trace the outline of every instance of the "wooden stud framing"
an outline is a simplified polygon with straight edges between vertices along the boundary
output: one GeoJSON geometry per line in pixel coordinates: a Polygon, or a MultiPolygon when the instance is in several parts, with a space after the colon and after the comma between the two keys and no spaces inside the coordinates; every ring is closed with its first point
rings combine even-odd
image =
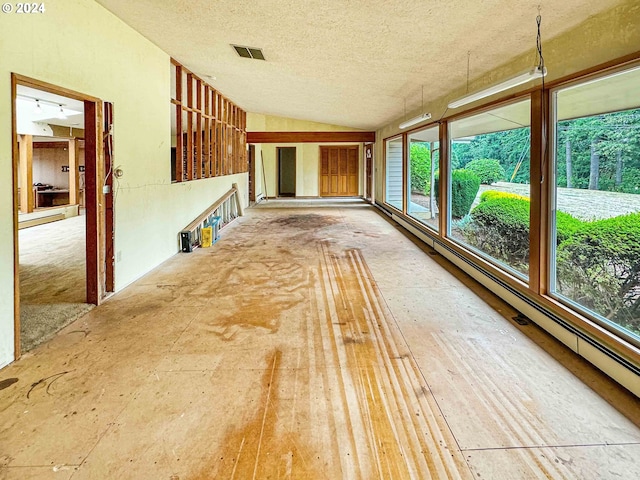
{"type": "Polygon", "coordinates": [[[204,141],[203,148],[204,156],[203,154],[204,169],[203,174],[205,178],[211,177],[210,168],[210,103],[211,89],[205,85],[204,90],[204,105],[203,128],[204,141]]]}
{"type": "Polygon", "coordinates": [[[176,65],[176,100],[177,102],[175,111],[176,119],[176,181],[181,183],[184,179],[184,144],[182,118],[182,68],[180,65],[176,65]]]}
{"type": "Polygon", "coordinates": [[[192,111],[193,101],[193,81],[192,74],[188,73],[187,76],[187,120],[186,149],[187,153],[186,160],[187,173],[186,171],[187,180],[193,180],[193,147],[193,115],[192,111]]]}
{"type": "Polygon", "coordinates": [[[104,119],[103,123],[104,127],[104,149],[103,168],[105,172],[112,172],[109,175],[105,174],[104,179],[104,183],[109,189],[110,193],[104,195],[105,237],[105,252],[104,256],[105,272],[105,283],[104,288],[105,292],[111,292],[115,291],[115,256],[114,247],[115,233],[114,210],[113,174],[113,147],[114,145],[112,132],[113,118],[113,104],[109,102],[104,102],[104,119]]]}
{"type": "Polygon", "coordinates": [[[203,162],[204,158],[203,151],[203,133],[202,110],[202,83],[198,78],[196,81],[196,107],[197,111],[196,115],[195,136],[195,163],[196,161],[195,169],[196,179],[200,179],[203,178],[203,162]]]}
{"type": "Polygon", "coordinates": [[[201,79],[172,59],[171,63],[175,65],[176,87],[176,96],[170,102],[176,106],[176,128],[178,133],[176,145],[176,181],[192,180],[236,173],[247,172],[246,155],[247,136],[246,131],[246,112],[231,102],[201,79]],[[186,114],[186,121],[182,118],[186,114]]]}

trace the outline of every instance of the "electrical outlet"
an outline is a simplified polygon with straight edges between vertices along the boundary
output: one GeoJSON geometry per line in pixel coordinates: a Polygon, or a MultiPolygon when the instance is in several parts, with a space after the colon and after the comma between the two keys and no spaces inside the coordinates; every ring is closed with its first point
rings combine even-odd
{"type": "Polygon", "coordinates": [[[121,260],[122,254],[121,256],[121,251],[117,251],[116,256],[116,262],[120,262],[121,260]]]}

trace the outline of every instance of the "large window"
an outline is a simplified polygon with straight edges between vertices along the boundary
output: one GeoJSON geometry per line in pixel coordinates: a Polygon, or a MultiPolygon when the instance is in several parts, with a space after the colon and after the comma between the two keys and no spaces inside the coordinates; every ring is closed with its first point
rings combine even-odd
{"type": "Polygon", "coordinates": [[[555,198],[552,222],[551,289],[558,298],[588,312],[602,321],[640,337],[640,66],[561,89],[554,93],[556,117],[555,128],[555,198]]]}
{"type": "Polygon", "coordinates": [[[521,277],[527,277],[529,268],[530,192],[530,100],[526,99],[449,123],[451,146],[450,159],[448,225],[450,238],[470,248],[500,266],[521,277]]]}
{"type": "Polygon", "coordinates": [[[385,159],[386,165],[386,171],[385,180],[386,184],[385,193],[385,202],[401,211],[403,207],[403,141],[401,136],[386,141],[386,155],[385,159]]]}
{"type": "Polygon", "coordinates": [[[418,132],[411,133],[408,137],[409,146],[408,185],[408,203],[407,212],[410,216],[437,231],[438,227],[438,210],[436,202],[435,179],[438,171],[439,151],[439,128],[435,126],[418,132]]]}

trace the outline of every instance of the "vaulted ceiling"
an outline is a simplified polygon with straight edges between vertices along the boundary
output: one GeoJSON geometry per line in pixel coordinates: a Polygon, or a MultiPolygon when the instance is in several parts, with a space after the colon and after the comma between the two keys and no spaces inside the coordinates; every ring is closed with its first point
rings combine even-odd
{"type": "Polygon", "coordinates": [[[420,107],[423,87],[425,101],[442,97],[466,82],[468,53],[470,78],[476,78],[518,55],[532,53],[532,65],[535,59],[536,15],[541,4],[543,41],[570,30],[589,17],[617,5],[621,0],[549,0],[541,2],[513,0],[227,0],[96,0],[102,5],[247,111],[366,129],[376,129],[402,116],[405,110],[409,111],[420,107]],[[240,58],[230,44],[262,48],[267,61],[240,58]]]}

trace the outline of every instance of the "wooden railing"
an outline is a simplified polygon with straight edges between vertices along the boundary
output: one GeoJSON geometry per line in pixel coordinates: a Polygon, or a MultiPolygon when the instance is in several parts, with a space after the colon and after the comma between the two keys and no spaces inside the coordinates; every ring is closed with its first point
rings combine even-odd
{"type": "Polygon", "coordinates": [[[202,244],[202,228],[212,226],[214,231],[213,238],[213,242],[217,241],[219,230],[239,216],[243,216],[243,210],[237,184],[233,183],[231,189],[215,202],[180,232],[180,244],[182,252],[191,252],[196,248],[202,244]]]}

